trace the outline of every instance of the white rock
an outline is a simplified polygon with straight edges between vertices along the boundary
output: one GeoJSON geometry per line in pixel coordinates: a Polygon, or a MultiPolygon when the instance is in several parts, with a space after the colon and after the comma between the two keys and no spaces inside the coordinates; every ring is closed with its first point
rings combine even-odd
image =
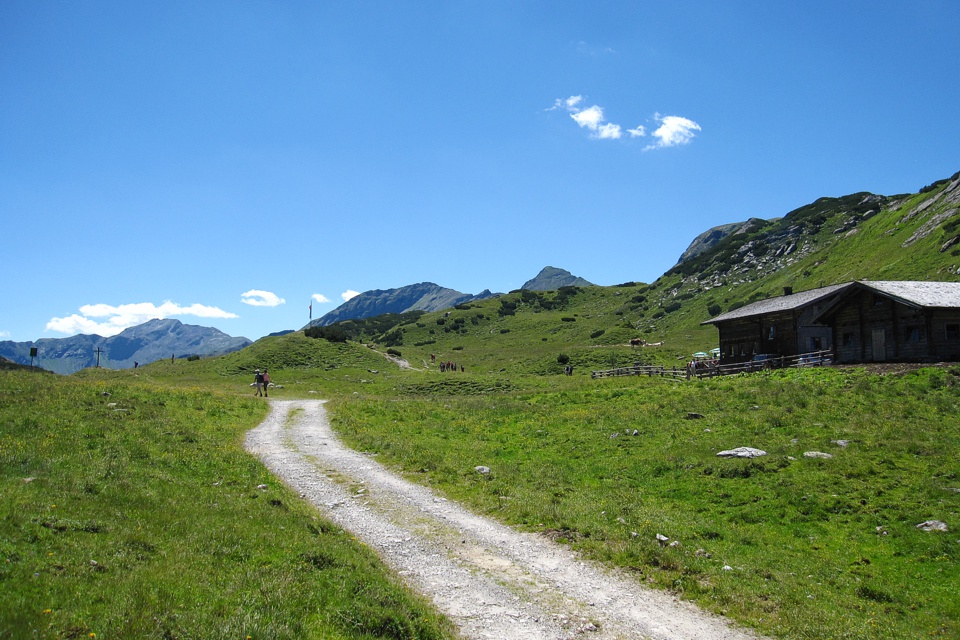
{"type": "Polygon", "coordinates": [[[753,458],[768,455],[765,451],[749,447],[739,447],[734,449],[722,451],[715,454],[719,457],[753,458]]]}
{"type": "Polygon", "coordinates": [[[814,451],[808,451],[804,452],[803,456],[807,458],[814,458],[829,459],[835,457],[831,454],[822,452],[814,451]]]}
{"type": "Polygon", "coordinates": [[[937,520],[929,520],[924,522],[916,525],[916,527],[928,532],[935,531],[941,531],[945,532],[949,530],[945,522],[937,520]]]}

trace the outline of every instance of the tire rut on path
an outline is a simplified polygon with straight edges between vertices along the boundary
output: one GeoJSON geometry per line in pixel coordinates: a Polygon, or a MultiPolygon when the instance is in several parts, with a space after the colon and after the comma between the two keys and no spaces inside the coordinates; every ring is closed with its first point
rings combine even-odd
{"type": "Polygon", "coordinates": [[[584,561],[568,549],[534,534],[522,533],[472,513],[424,487],[404,480],[365,455],[344,447],[330,429],[321,400],[273,401],[267,419],[247,435],[245,445],[278,477],[331,520],[372,548],[414,590],[423,594],[456,624],[464,638],[510,640],[592,638],[599,640],[634,638],[722,640],[757,639],[753,633],[735,628],[725,619],[706,613],[667,594],[650,590],[626,575],[584,561]]]}

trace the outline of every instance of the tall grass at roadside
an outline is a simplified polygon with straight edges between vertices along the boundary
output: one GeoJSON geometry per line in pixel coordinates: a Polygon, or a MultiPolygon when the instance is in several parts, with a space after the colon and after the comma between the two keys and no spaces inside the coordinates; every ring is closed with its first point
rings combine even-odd
{"type": "Polygon", "coordinates": [[[960,493],[950,490],[960,488],[960,388],[956,370],[927,369],[900,377],[823,369],[782,372],[685,384],[639,378],[597,381],[589,387],[465,397],[410,396],[378,400],[342,399],[331,406],[335,427],[357,448],[380,453],[380,460],[397,466],[449,495],[501,520],[566,542],[588,555],[635,572],[641,579],[782,638],[894,638],[960,635],[960,493]],[[769,455],[752,460],[720,459],[716,452],[742,446],[761,448],[769,455]],[[915,525],[933,519],[948,522],[949,532],[924,532],[915,525]],[[833,458],[805,458],[810,450],[830,454],[833,458]],[[492,469],[486,477],[473,469],[480,464],[492,469]],[[657,541],[658,533],[680,544],[657,541]]]}
{"type": "Polygon", "coordinates": [[[0,371],[0,638],[66,638],[431,638],[450,637],[449,627],[427,604],[408,594],[371,553],[338,528],[321,519],[242,449],[242,435],[264,417],[267,405],[248,396],[232,397],[197,388],[172,389],[143,384],[122,373],[94,372],[67,378],[26,371],[0,371]]]}

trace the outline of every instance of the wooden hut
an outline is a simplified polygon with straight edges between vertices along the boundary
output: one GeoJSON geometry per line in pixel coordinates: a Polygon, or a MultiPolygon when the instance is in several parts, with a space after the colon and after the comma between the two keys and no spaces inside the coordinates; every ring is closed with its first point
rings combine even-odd
{"type": "Polygon", "coordinates": [[[701,324],[714,324],[719,330],[720,356],[721,364],[732,364],[750,361],[757,356],[794,356],[804,353],[831,349],[833,332],[830,327],[815,320],[843,291],[854,283],[844,283],[795,293],[789,288],[784,288],[784,296],[758,301],[717,316],[701,324]]]}
{"type": "Polygon", "coordinates": [[[831,329],[834,359],[838,363],[854,363],[891,361],[910,362],[950,361],[960,360],[960,282],[888,281],[858,281],[843,288],[826,307],[812,318],[813,322],[828,325],[831,329]]]}

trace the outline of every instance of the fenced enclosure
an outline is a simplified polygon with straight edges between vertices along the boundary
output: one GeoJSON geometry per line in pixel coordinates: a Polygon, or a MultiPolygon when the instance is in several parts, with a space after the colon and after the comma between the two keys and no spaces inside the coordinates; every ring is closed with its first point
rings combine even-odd
{"type": "Polygon", "coordinates": [[[832,363],[832,351],[823,350],[791,356],[771,356],[757,357],[750,361],[738,363],[721,364],[713,360],[698,360],[690,362],[686,367],[668,367],[636,364],[632,366],[603,370],[591,371],[591,379],[626,376],[666,377],[676,379],[710,378],[720,376],[754,372],[773,369],[824,366],[832,363]]]}

